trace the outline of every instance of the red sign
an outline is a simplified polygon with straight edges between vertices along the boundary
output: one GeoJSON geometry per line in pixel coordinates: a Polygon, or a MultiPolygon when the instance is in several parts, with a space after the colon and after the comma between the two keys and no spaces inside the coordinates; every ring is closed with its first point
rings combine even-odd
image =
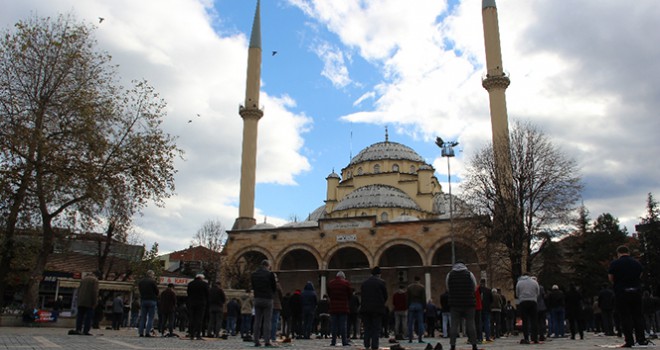
{"type": "Polygon", "coordinates": [[[189,278],[173,277],[160,277],[160,281],[159,282],[160,284],[164,284],[166,285],[171,283],[175,285],[186,285],[194,279],[189,278]]]}

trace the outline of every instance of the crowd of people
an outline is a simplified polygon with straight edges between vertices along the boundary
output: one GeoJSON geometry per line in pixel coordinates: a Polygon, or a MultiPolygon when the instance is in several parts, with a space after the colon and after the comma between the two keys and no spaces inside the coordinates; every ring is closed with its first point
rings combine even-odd
{"type": "MultiPolygon", "coordinates": [[[[578,286],[571,284],[566,290],[554,284],[547,293],[534,276],[523,274],[518,280],[513,301],[506,298],[498,288],[488,287],[485,278],[478,282],[462,261],[455,263],[445,279],[445,292],[439,297],[439,305],[435,304],[433,298],[426,300],[426,289],[417,275],[410,284],[402,284],[390,297],[379,267],[372,268],[371,276],[362,282],[359,290],[354,289],[342,270],[327,283],[326,294],[320,297],[310,281],[301,289],[284,292],[267,259],[251,274],[251,287],[238,296],[229,299],[217,283],[208,283],[202,273],[187,285],[187,303],[179,303],[172,283],[160,294],[152,270],[138,282],[140,298],[131,305],[120,295],[112,300],[112,329],[128,325],[127,308],[133,312],[130,326],[137,328],[139,337],[176,336],[176,328],[190,338],[238,336],[257,345],[273,346],[278,338],[283,342],[316,338],[329,339],[329,345],[350,345],[359,338],[366,349],[378,349],[380,338],[387,338],[389,343],[408,342],[424,343],[424,337],[449,337],[450,349],[454,350],[459,335],[466,336],[474,349],[480,344],[491,342],[498,338],[522,333],[521,344],[539,343],[552,338],[566,337],[583,339],[585,331],[597,332],[607,336],[624,336],[624,348],[637,344],[647,345],[659,327],[657,313],[659,302],[648,292],[642,292],[641,283],[642,265],[631,257],[627,247],[622,246],[617,249],[618,257],[608,269],[610,284],[603,285],[598,295],[589,297],[578,286]]],[[[82,279],[78,294],[78,310],[75,334],[89,334],[98,294],[98,281],[93,274],[82,279]]]]}

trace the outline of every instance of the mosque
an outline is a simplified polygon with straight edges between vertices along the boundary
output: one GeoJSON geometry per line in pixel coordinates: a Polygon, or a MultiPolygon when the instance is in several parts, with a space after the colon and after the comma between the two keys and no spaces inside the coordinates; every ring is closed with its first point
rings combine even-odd
{"type": "MultiPolygon", "coordinates": [[[[481,218],[463,216],[457,206],[458,200],[451,201],[434,175],[435,169],[410,147],[390,140],[386,132],[384,140],[373,144],[360,151],[338,174],[333,171],[326,177],[327,194],[323,202],[304,221],[288,223],[279,227],[266,223],[257,224],[254,218],[254,203],[257,139],[257,125],[264,112],[259,109],[259,87],[261,55],[260,14],[258,0],[250,41],[245,104],[238,111],[244,121],[239,215],[230,231],[224,253],[224,264],[231,266],[253,267],[264,258],[270,260],[285,292],[301,289],[310,280],[319,295],[325,294],[327,280],[334,278],[337,271],[344,271],[352,286],[358,290],[360,285],[370,274],[371,267],[380,266],[390,294],[402,284],[407,285],[418,275],[425,285],[427,298],[437,301],[445,288],[444,280],[452,265],[452,249],[457,260],[464,261],[477,278],[487,278],[494,283],[499,278],[493,262],[489,260],[488,247],[473,222],[481,218]]],[[[506,121],[506,108],[504,103],[504,116],[493,116],[493,109],[501,111],[508,78],[502,73],[500,56],[499,62],[489,61],[487,66],[498,65],[482,83],[489,93],[494,136],[496,128],[507,130],[499,124],[506,121]]],[[[495,36],[486,33],[499,32],[494,0],[483,0],[484,31],[486,40],[496,40],[499,51],[499,33],[495,36]]],[[[223,282],[226,288],[235,287],[235,282],[230,278],[223,282]]],[[[317,206],[310,203],[310,209],[317,206]]]]}

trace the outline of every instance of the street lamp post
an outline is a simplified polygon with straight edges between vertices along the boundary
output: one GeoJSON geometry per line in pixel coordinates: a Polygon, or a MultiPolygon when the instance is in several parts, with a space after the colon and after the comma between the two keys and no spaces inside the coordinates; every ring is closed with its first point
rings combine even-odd
{"type": "Polygon", "coordinates": [[[452,265],[456,263],[455,244],[454,236],[453,217],[453,199],[451,189],[451,177],[450,158],[455,156],[455,153],[453,147],[457,146],[459,143],[455,141],[450,142],[446,142],[441,139],[443,138],[437,137],[436,140],[436,145],[441,148],[441,156],[447,158],[448,170],[448,179],[449,201],[450,225],[451,252],[451,257],[452,265]]]}

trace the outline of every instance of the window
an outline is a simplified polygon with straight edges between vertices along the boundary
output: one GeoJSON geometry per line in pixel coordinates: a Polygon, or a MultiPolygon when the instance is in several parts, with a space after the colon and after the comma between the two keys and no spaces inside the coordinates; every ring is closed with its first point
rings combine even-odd
{"type": "Polygon", "coordinates": [[[416,166],[412,165],[410,167],[410,173],[413,174],[415,173],[415,167],[416,166]]]}
{"type": "Polygon", "coordinates": [[[363,170],[360,166],[357,170],[357,174],[360,175],[364,174],[363,173],[363,170]]]}
{"type": "Polygon", "coordinates": [[[397,172],[399,171],[399,167],[398,164],[393,164],[392,169],[393,172],[397,172]]]}
{"type": "Polygon", "coordinates": [[[387,212],[383,212],[381,215],[381,221],[385,222],[388,221],[388,216],[387,212]]]}
{"type": "Polygon", "coordinates": [[[380,166],[381,165],[377,164],[375,165],[374,166],[374,173],[378,174],[379,173],[381,172],[380,167],[380,166]]]}

